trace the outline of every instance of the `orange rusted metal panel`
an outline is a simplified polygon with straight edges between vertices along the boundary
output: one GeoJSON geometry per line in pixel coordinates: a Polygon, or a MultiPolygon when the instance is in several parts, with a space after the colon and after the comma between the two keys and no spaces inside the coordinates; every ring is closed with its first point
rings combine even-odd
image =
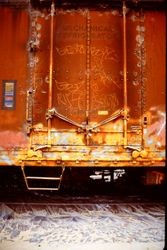
{"type": "Polygon", "coordinates": [[[3,38],[1,42],[1,56],[7,61],[0,60],[1,64],[6,63],[1,67],[0,74],[1,80],[8,79],[13,79],[17,81],[16,109],[12,111],[6,110],[0,110],[1,115],[6,121],[2,123],[0,134],[3,139],[4,133],[12,133],[19,134],[23,141],[19,141],[14,145],[7,139],[9,150],[17,145],[19,147],[18,156],[13,158],[16,165],[45,166],[97,166],[101,167],[132,166],[146,166],[163,165],[165,157],[165,52],[165,33],[166,17],[164,11],[155,11],[129,8],[113,9],[83,8],[69,9],[57,8],[52,2],[52,8],[36,9],[31,8],[29,12],[4,7],[0,9],[2,22],[3,38]],[[3,51],[8,48],[15,61],[14,68],[9,58],[3,51]],[[11,28],[15,19],[16,32],[11,28]],[[25,33],[21,32],[22,25],[26,27],[25,33]],[[159,33],[155,35],[155,29],[162,29],[159,33]],[[27,134],[24,126],[27,119],[27,134]],[[8,22],[4,21],[8,13],[8,22]],[[12,37],[15,42],[11,44],[12,37]]]}
{"type": "Polygon", "coordinates": [[[165,149],[165,142],[166,132],[165,128],[166,120],[166,108],[165,104],[166,90],[166,57],[165,58],[166,52],[166,14],[163,12],[155,12],[147,12],[145,19],[145,28],[150,32],[147,32],[145,37],[146,41],[145,45],[146,53],[146,66],[145,83],[146,81],[145,96],[146,101],[145,106],[145,111],[148,115],[150,117],[147,131],[145,131],[145,140],[146,146],[153,150],[160,150],[165,149]]]}
{"type": "Polygon", "coordinates": [[[0,28],[1,32],[0,47],[0,118],[0,165],[10,164],[14,164],[16,160],[15,154],[18,155],[17,149],[27,147],[28,140],[25,127],[26,125],[25,117],[26,97],[26,92],[28,81],[28,69],[27,65],[28,63],[27,50],[26,48],[29,35],[29,18],[27,10],[5,7],[0,7],[0,28]],[[15,106],[13,110],[3,108],[3,80],[7,81],[14,80],[16,81],[15,92],[15,106]]]}

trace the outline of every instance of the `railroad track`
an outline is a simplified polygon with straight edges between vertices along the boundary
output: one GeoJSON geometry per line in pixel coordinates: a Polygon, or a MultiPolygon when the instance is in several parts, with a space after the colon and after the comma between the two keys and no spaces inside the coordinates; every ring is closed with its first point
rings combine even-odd
{"type": "Polygon", "coordinates": [[[14,250],[18,249],[18,243],[25,247],[22,249],[35,249],[48,250],[57,249],[63,250],[68,249],[73,250],[77,246],[85,247],[82,249],[105,249],[110,250],[112,244],[113,250],[126,249],[161,250],[164,246],[165,236],[164,232],[165,216],[165,206],[164,202],[155,202],[142,200],[138,201],[132,198],[121,200],[103,197],[95,197],[94,199],[86,197],[71,197],[66,199],[60,198],[53,202],[51,201],[21,202],[0,202],[0,228],[1,236],[0,249],[10,250],[14,250]],[[114,243],[118,243],[116,248],[114,243]]]}
{"type": "Polygon", "coordinates": [[[92,200],[93,199],[87,200],[82,198],[80,199],[74,199],[72,198],[71,200],[61,199],[54,200],[53,202],[47,201],[40,201],[32,202],[28,201],[28,202],[23,201],[19,202],[0,202],[0,206],[2,206],[4,204],[8,206],[17,207],[26,206],[27,208],[30,207],[41,207],[45,208],[50,207],[70,207],[68,206],[73,207],[77,206],[84,207],[97,205],[102,206],[108,206],[110,207],[122,205],[120,206],[142,206],[151,207],[153,206],[160,207],[160,206],[165,208],[165,203],[164,201],[160,201],[156,202],[157,201],[142,200],[138,200],[138,201],[134,199],[127,200],[120,200],[116,199],[112,200],[110,199],[102,200],[98,199],[92,200]]]}

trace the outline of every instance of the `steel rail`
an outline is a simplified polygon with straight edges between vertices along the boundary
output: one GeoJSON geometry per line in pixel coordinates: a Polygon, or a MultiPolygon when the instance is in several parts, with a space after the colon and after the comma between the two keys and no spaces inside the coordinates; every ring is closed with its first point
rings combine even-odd
{"type": "Polygon", "coordinates": [[[153,205],[158,207],[161,206],[165,206],[165,201],[158,201],[158,203],[155,201],[139,201],[135,201],[131,200],[127,201],[126,202],[121,200],[119,201],[101,201],[97,200],[93,202],[88,202],[83,199],[83,200],[78,202],[74,201],[69,202],[69,201],[59,202],[56,200],[52,202],[46,202],[48,201],[40,202],[36,201],[36,202],[0,202],[0,205],[4,205],[3,204],[11,206],[43,206],[47,207],[51,206],[55,207],[60,206],[79,206],[83,205],[84,206],[89,206],[98,204],[114,206],[117,205],[142,205],[140,206],[145,205],[150,206],[152,207],[153,205]]]}

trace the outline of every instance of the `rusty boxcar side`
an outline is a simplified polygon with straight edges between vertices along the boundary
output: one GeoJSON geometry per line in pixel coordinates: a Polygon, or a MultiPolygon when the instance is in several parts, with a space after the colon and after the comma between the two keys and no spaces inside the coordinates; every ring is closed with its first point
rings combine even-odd
{"type": "MultiPolygon", "coordinates": [[[[104,3],[92,5],[82,3],[77,4],[72,1],[66,1],[66,4],[52,1],[24,1],[24,5],[17,1],[13,1],[17,4],[0,4],[0,28],[1,32],[0,47],[0,80],[1,84],[0,97],[0,165],[10,165],[21,166],[25,177],[25,166],[42,167],[99,167],[105,168],[165,166],[165,117],[166,109],[165,105],[166,49],[166,14],[164,9],[153,9],[147,2],[147,8],[131,1],[112,1],[105,6],[104,3]]],[[[157,7],[162,1],[157,1],[157,7]]]]}
{"type": "Polygon", "coordinates": [[[25,110],[26,104],[26,90],[28,86],[28,82],[27,78],[28,72],[28,66],[27,68],[28,61],[27,50],[26,48],[29,35],[29,18],[28,11],[24,9],[20,9],[6,6],[0,6],[0,28],[1,32],[0,51],[0,79],[1,83],[0,96],[0,117],[1,115],[0,124],[0,164],[2,165],[15,164],[15,160],[17,157],[18,153],[22,148],[27,147],[28,140],[25,128],[26,126],[26,114],[25,110]]]}

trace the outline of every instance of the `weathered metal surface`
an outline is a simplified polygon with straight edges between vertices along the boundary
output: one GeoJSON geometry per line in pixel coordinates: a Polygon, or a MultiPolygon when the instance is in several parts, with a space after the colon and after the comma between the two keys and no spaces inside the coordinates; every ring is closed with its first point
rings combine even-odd
{"type": "MultiPolygon", "coordinates": [[[[0,7],[0,24],[2,36],[0,43],[0,80],[10,79],[17,81],[16,92],[16,110],[0,110],[1,117],[0,126],[0,164],[43,166],[112,166],[163,165],[165,154],[165,38],[165,22],[166,17],[164,11],[145,11],[124,8],[123,14],[121,9],[91,9],[87,8],[67,9],[59,9],[52,5],[52,9],[35,9],[29,6],[27,10],[4,7],[0,7]],[[159,33],[155,35],[155,30],[162,29],[159,33]]],[[[2,102],[2,94],[0,94],[0,102],[2,102]]]]}
{"type": "Polygon", "coordinates": [[[1,84],[0,95],[0,158],[0,165],[11,165],[15,164],[19,152],[18,150],[22,148],[28,147],[28,140],[26,132],[25,110],[26,104],[26,99],[27,77],[28,70],[27,66],[28,60],[26,50],[26,46],[29,34],[29,16],[27,10],[17,9],[11,9],[7,7],[0,7],[0,28],[1,32],[0,47],[0,80],[1,84]],[[2,92],[3,94],[2,84],[3,80],[16,80],[16,84],[15,109],[12,110],[4,109],[2,103],[3,99],[2,92]],[[24,32],[22,31],[24,26],[24,32]]]}

